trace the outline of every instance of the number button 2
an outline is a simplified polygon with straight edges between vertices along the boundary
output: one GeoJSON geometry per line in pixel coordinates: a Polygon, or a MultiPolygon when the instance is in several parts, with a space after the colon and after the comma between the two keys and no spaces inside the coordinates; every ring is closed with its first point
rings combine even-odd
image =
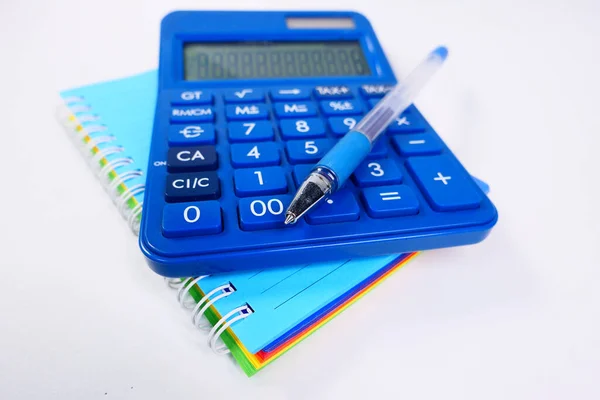
{"type": "Polygon", "coordinates": [[[308,119],[296,120],[282,120],[280,124],[281,128],[281,132],[284,139],[295,139],[317,137],[325,137],[325,126],[321,120],[317,118],[306,118],[308,119]]]}
{"type": "Polygon", "coordinates": [[[252,122],[233,122],[228,124],[228,134],[231,142],[264,141],[272,140],[274,135],[273,127],[270,121],[256,121],[252,122]]]}
{"type": "Polygon", "coordinates": [[[285,217],[285,210],[293,198],[288,195],[280,195],[280,196],[249,198],[240,199],[239,204],[239,216],[240,226],[242,230],[251,231],[256,230],[278,228],[282,228],[286,226],[284,223],[285,217]]]}
{"type": "Polygon", "coordinates": [[[234,175],[235,191],[237,196],[242,197],[273,194],[287,193],[287,182],[283,168],[279,167],[267,167],[259,169],[245,169],[235,170],[234,175]]]}
{"type": "Polygon", "coordinates": [[[162,232],[165,237],[180,237],[220,233],[222,231],[221,212],[220,202],[216,201],[205,201],[203,202],[172,204],[168,204],[164,207],[162,225],[162,232]]]}
{"type": "Polygon", "coordinates": [[[402,174],[400,170],[393,160],[387,159],[379,159],[381,160],[366,161],[359,166],[354,173],[354,179],[359,187],[367,187],[393,184],[402,182],[402,174]]]}
{"type": "Polygon", "coordinates": [[[280,155],[276,144],[272,142],[263,142],[261,143],[254,143],[232,144],[231,147],[231,160],[232,164],[235,168],[246,167],[255,167],[260,166],[279,165],[280,161],[280,155]]]}
{"type": "Polygon", "coordinates": [[[333,140],[329,139],[316,139],[312,140],[295,140],[287,142],[287,151],[289,160],[291,164],[309,163],[313,163],[320,160],[334,144],[333,140]]]}

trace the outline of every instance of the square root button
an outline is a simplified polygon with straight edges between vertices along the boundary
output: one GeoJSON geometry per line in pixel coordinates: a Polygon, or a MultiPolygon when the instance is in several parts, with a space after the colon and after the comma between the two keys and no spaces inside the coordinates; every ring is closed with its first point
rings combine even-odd
{"type": "Polygon", "coordinates": [[[164,237],[182,237],[220,233],[222,229],[221,207],[218,201],[207,201],[203,202],[172,204],[166,204],[163,211],[162,230],[164,237]]]}
{"type": "Polygon", "coordinates": [[[362,198],[364,202],[367,213],[374,218],[380,218],[401,216],[414,215],[419,213],[419,202],[412,190],[407,185],[391,185],[389,186],[383,186],[364,189],[362,192],[362,198]]]}

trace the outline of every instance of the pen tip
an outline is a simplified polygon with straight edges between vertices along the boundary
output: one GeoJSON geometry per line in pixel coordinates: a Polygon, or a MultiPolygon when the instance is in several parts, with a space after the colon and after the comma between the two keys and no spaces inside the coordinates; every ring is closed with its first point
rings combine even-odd
{"type": "Polygon", "coordinates": [[[285,222],[284,222],[286,225],[295,223],[296,222],[296,218],[294,214],[290,213],[287,213],[286,215],[285,222]]]}

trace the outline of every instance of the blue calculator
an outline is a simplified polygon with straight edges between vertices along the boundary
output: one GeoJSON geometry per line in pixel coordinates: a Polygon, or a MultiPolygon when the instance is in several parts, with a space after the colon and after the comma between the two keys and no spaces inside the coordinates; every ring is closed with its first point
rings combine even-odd
{"type": "Polygon", "coordinates": [[[284,226],[285,211],[298,186],[318,160],[397,82],[371,25],[365,17],[353,12],[174,12],[162,19],[158,94],[139,243],[153,271],[168,277],[196,276],[243,269],[272,268],[283,265],[319,262],[471,244],[484,240],[498,219],[495,207],[417,109],[412,106],[390,124],[366,160],[342,188],[296,224],[284,226]]]}

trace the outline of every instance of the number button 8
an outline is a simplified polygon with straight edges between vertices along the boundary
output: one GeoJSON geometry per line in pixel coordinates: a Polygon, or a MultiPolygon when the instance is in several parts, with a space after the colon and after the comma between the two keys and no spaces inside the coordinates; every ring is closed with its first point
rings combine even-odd
{"type": "Polygon", "coordinates": [[[280,123],[281,129],[281,133],[284,139],[298,139],[303,138],[324,137],[326,132],[324,123],[318,118],[305,118],[307,119],[295,120],[282,120],[280,123]]]}

